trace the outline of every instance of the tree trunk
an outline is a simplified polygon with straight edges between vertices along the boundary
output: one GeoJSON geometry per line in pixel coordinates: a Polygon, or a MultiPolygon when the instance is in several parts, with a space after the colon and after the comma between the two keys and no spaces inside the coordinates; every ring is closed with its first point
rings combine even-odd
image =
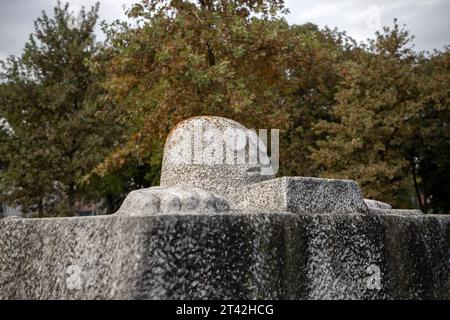
{"type": "Polygon", "coordinates": [[[414,185],[420,209],[425,213],[425,207],[422,201],[421,193],[418,184],[414,161],[411,165],[411,169],[414,185]]]}
{"type": "Polygon", "coordinates": [[[43,208],[42,200],[41,199],[38,203],[38,216],[39,218],[43,218],[44,215],[43,208]]]}
{"type": "Polygon", "coordinates": [[[209,66],[214,66],[216,63],[216,61],[214,53],[212,49],[208,43],[207,47],[208,51],[208,60],[209,66]]]}
{"type": "Polygon", "coordinates": [[[75,183],[71,182],[69,185],[68,190],[68,195],[67,193],[68,199],[68,203],[70,212],[72,216],[75,214],[74,206],[75,202],[75,183]]]}

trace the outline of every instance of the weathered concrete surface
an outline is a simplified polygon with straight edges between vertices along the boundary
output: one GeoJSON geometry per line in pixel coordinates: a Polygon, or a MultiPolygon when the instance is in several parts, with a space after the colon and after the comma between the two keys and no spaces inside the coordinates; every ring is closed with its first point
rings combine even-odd
{"type": "Polygon", "coordinates": [[[0,219],[1,244],[0,249],[0,299],[230,299],[450,299],[449,268],[450,216],[402,215],[391,214],[375,215],[324,214],[320,215],[277,213],[243,213],[231,212],[224,214],[179,214],[136,216],[117,215],[100,217],[38,219],[0,219]]]}

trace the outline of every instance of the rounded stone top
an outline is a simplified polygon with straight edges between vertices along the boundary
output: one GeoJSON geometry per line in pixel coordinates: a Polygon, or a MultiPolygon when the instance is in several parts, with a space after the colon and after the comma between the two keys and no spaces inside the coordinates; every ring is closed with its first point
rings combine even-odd
{"type": "Polygon", "coordinates": [[[180,185],[203,188],[224,196],[232,202],[235,195],[241,187],[254,183],[272,179],[274,175],[270,160],[267,155],[266,145],[258,136],[256,130],[249,130],[237,122],[226,118],[211,116],[203,116],[190,118],[181,122],[172,129],[166,141],[164,152],[161,175],[161,186],[168,187],[180,185]]]}

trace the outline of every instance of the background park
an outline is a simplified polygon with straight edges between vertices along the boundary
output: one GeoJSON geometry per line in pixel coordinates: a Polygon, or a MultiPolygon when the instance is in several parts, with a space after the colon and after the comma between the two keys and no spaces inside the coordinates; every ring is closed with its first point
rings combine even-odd
{"type": "Polygon", "coordinates": [[[102,23],[99,9],[104,3],[76,10],[69,4],[54,2],[55,8],[35,17],[35,27],[19,54],[4,57],[0,68],[0,202],[27,215],[39,217],[79,215],[84,207],[94,207],[98,213],[114,213],[130,190],[159,184],[159,175],[165,138],[172,126],[191,116],[206,115],[226,116],[251,128],[280,128],[280,176],[308,176],[357,180],[366,197],[390,203],[396,208],[419,208],[426,213],[450,214],[450,47],[446,45],[425,51],[414,47],[415,40],[400,16],[377,29],[367,41],[357,40],[343,30],[316,25],[314,21],[298,24],[287,21],[289,5],[281,0],[144,0],[124,8],[124,19],[102,23]]]}

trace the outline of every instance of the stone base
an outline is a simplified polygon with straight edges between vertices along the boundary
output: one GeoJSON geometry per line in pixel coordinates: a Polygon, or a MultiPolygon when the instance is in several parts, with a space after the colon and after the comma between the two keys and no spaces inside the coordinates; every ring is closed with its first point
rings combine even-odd
{"type": "Polygon", "coordinates": [[[96,217],[40,219],[0,219],[0,232],[2,239],[0,250],[0,299],[450,299],[449,271],[450,216],[353,214],[300,215],[285,213],[265,213],[249,214],[232,212],[224,214],[209,214],[134,216],[119,215],[96,217]]]}
{"type": "Polygon", "coordinates": [[[325,179],[305,177],[283,177],[249,185],[240,190],[238,201],[246,207],[250,207],[254,206],[261,208],[272,210],[277,212],[282,211],[300,214],[325,214],[334,213],[338,214],[347,213],[351,214],[358,213],[368,213],[368,208],[365,203],[360,189],[357,183],[351,180],[343,180],[325,179]]]}

